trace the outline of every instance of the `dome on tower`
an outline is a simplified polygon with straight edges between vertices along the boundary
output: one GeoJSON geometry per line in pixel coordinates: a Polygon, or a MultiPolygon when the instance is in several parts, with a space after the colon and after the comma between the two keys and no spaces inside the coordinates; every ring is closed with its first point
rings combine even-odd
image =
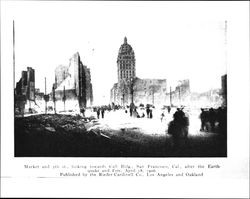
{"type": "Polygon", "coordinates": [[[124,43],[120,46],[117,59],[118,77],[118,81],[119,83],[130,80],[132,77],[132,79],[136,77],[135,64],[135,56],[133,48],[127,43],[127,39],[126,36],[124,39],[124,43]]]}
{"type": "Polygon", "coordinates": [[[120,46],[118,56],[118,60],[123,58],[123,56],[131,56],[131,59],[134,59],[134,53],[133,48],[127,43],[127,39],[125,36],[124,41],[124,43],[120,46]]]}

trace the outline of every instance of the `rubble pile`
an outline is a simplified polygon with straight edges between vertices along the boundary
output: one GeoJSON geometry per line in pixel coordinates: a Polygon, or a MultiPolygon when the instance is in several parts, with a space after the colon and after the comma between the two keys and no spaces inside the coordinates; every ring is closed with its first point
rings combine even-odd
{"type": "Polygon", "coordinates": [[[61,156],[99,156],[108,151],[112,150],[112,143],[109,141],[112,139],[98,128],[98,121],[93,117],[83,117],[79,115],[73,116],[74,115],[52,114],[44,114],[40,115],[36,115],[20,118],[15,118],[15,156],[44,156],[48,157],[61,156]]]}
{"type": "Polygon", "coordinates": [[[98,120],[94,117],[83,117],[79,115],[51,114],[44,114],[40,115],[34,115],[26,117],[15,117],[15,157],[226,157],[226,144],[225,139],[221,134],[212,133],[192,136],[188,136],[184,144],[180,146],[176,149],[173,144],[172,135],[153,135],[145,134],[140,128],[134,127],[115,129],[110,128],[108,125],[103,124],[103,120],[98,120]]]}

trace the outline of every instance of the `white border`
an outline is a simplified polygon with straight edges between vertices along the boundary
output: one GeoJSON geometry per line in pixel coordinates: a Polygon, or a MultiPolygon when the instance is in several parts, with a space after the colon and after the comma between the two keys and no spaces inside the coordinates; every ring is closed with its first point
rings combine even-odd
{"type": "MultiPolygon", "coordinates": [[[[10,2],[2,2],[1,11],[1,161],[1,196],[6,197],[191,197],[221,197],[234,198],[249,197],[249,2],[211,2],[212,5],[225,7],[224,12],[230,12],[229,20],[230,22],[228,32],[232,33],[228,37],[229,45],[228,60],[228,157],[226,158],[14,158],[13,131],[13,112],[12,53],[12,42],[7,35],[12,31],[7,24],[12,23],[12,19],[8,15],[8,11],[5,6],[10,2]],[[82,178],[78,179],[70,178],[63,179],[51,178],[36,178],[42,173],[38,172],[28,172],[23,169],[23,165],[27,163],[32,164],[69,164],[73,163],[84,164],[98,164],[102,163],[106,164],[119,163],[133,164],[136,162],[143,164],[155,163],[160,164],[173,163],[206,164],[210,163],[215,164],[220,164],[223,168],[218,172],[207,172],[207,176],[203,178],[194,178],[189,180],[177,179],[171,180],[167,178],[123,178],[119,179],[115,178],[90,178],[86,179],[82,178]]],[[[210,2],[184,2],[199,7],[199,5],[210,4],[210,2]]],[[[54,174],[47,173],[49,176],[54,174]]],[[[183,2],[176,2],[178,4],[183,2]]]]}

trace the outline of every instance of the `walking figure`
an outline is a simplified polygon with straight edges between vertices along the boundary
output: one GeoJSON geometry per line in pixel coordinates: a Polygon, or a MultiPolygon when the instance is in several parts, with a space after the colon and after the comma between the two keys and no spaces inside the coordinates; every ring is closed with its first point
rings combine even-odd
{"type": "Polygon", "coordinates": [[[105,109],[103,108],[102,107],[101,112],[102,118],[104,118],[105,109]]]}
{"type": "Polygon", "coordinates": [[[85,108],[84,107],[80,109],[80,113],[81,112],[83,117],[85,117],[85,108]]]}
{"type": "Polygon", "coordinates": [[[97,117],[99,120],[100,112],[100,108],[98,108],[97,111],[97,117]]]}
{"type": "Polygon", "coordinates": [[[161,123],[163,119],[165,115],[164,116],[164,112],[162,112],[161,117],[161,123]]]}
{"type": "Polygon", "coordinates": [[[174,115],[173,116],[174,120],[169,123],[168,132],[168,134],[172,135],[174,144],[174,151],[179,150],[180,147],[186,143],[186,141],[188,133],[189,120],[188,118],[182,110],[178,108],[174,115]]]}
{"type": "Polygon", "coordinates": [[[201,110],[200,118],[201,122],[201,127],[200,131],[205,131],[207,115],[204,109],[202,107],[201,110]]]}
{"type": "Polygon", "coordinates": [[[153,110],[151,108],[149,114],[150,119],[154,118],[153,117],[153,112],[152,114],[153,110]]]}
{"type": "Polygon", "coordinates": [[[215,128],[216,113],[215,112],[213,108],[210,108],[209,111],[209,120],[211,127],[211,131],[214,132],[215,128]]]}
{"type": "Polygon", "coordinates": [[[147,118],[151,117],[150,116],[150,109],[148,105],[146,109],[147,118]]]}
{"type": "Polygon", "coordinates": [[[170,113],[171,109],[171,107],[169,106],[167,106],[168,113],[170,113]]]}

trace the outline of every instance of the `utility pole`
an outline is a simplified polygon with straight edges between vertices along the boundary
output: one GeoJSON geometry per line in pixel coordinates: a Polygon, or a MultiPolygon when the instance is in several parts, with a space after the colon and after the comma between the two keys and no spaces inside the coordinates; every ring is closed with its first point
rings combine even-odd
{"type": "Polygon", "coordinates": [[[125,93],[123,93],[123,99],[122,97],[123,101],[123,108],[125,105],[125,93]]]}
{"type": "Polygon", "coordinates": [[[172,94],[171,85],[170,88],[170,105],[172,108],[172,94]]]}
{"type": "Polygon", "coordinates": [[[126,87],[124,82],[123,81],[122,90],[122,96],[123,104],[123,108],[125,105],[125,97],[126,87]]]}
{"type": "Polygon", "coordinates": [[[134,80],[133,77],[130,81],[130,85],[131,95],[131,103],[133,104],[134,97],[133,99],[134,92],[134,80]]]}
{"type": "Polygon", "coordinates": [[[154,98],[155,86],[153,85],[151,86],[152,96],[152,103],[154,106],[154,98]]]}
{"type": "MultiPolygon", "coordinates": [[[[225,71],[226,69],[225,73],[227,74],[227,64],[228,66],[227,59],[228,55],[227,54],[227,30],[228,24],[227,26],[227,21],[225,21],[225,71]]],[[[223,105],[226,106],[227,106],[227,85],[226,86],[224,93],[225,92],[223,95],[224,96],[223,99],[223,105]]],[[[227,79],[225,79],[226,83],[227,84],[227,79]]],[[[227,78],[227,77],[228,76],[224,77],[227,78]]]]}
{"type": "Polygon", "coordinates": [[[154,89],[153,87],[152,96],[152,102],[154,106],[154,89]]]}
{"type": "Polygon", "coordinates": [[[54,112],[56,115],[56,101],[55,92],[55,88],[53,84],[52,91],[53,98],[54,106],[54,112]]]}
{"type": "Polygon", "coordinates": [[[225,22],[225,28],[224,32],[225,30],[224,35],[225,39],[224,37],[225,41],[224,40],[225,48],[225,63],[226,73],[227,71],[227,19],[225,22]]]}
{"type": "Polygon", "coordinates": [[[64,108],[64,113],[65,111],[65,106],[66,96],[65,91],[65,87],[64,85],[63,96],[64,108]]]}
{"type": "Polygon", "coordinates": [[[178,88],[179,91],[179,103],[181,106],[181,97],[180,86],[178,87],[179,89],[178,88]]]}
{"type": "Polygon", "coordinates": [[[14,89],[15,87],[15,23],[13,19],[13,77],[14,89]]]}
{"type": "Polygon", "coordinates": [[[47,114],[47,101],[46,88],[46,76],[45,79],[45,93],[44,97],[45,101],[45,114],[47,114]]]}
{"type": "MultiPolygon", "coordinates": [[[[14,112],[15,114],[15,110],[17,106],[16,104],[17,102],[16,103],[15,89],[16,91],[15,86],[15,28],[14,19],[13,22],[13,82],[14,86],[13,84],[14,92],[14,112]]],[[[14,121],[15,123],[15,120],[14,121]]]]}

